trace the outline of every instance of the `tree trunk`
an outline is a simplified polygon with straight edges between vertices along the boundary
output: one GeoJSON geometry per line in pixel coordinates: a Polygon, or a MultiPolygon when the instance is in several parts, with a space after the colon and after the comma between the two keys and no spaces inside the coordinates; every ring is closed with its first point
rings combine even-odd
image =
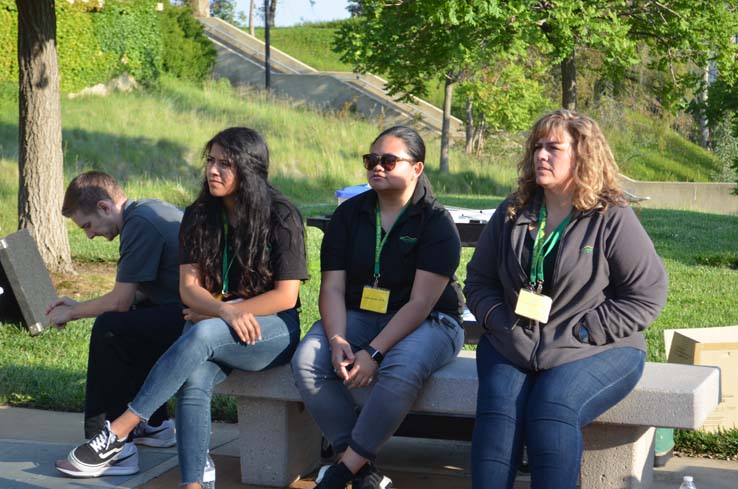
{"type": "Polygon", "coordinates": [[[473,109],[471,100],[468,96],[466,99],[466,116],[465,139],[465,153],[470,155],[473,151],[474,135],[474,126],[473,109]]]}
{"type": "Polygon", "coordinates": [[[199,17],[210,17],[210,4],[209,0],[190,0],[190,6],[193,12],[194,16],[199,17]]]}
{"type": "Polygon", "coordinates": [[[40,253],[47,267],[54,271],[72,271],[68,237],[61,209],[63,198],[63,163],[59,77],[56,41],[56,19],[53,0],[16,0],[18,15],[19,108],[19,168],[18,221],[19,229],[29,228],[36,241],[40,253]]]}
{"type": "Polygon", "coordinates": [[[709,63],[704,67],[703,74],[703,86],[700,94],[699,95],[701,106],[699,115],[700,139],[701,146],[706,149],[710,147],[711,137],[708,118],[706,114],[708,101],[708,92],[710,81],[710,66],[709,63]]]}
{"type": "Polygon", "coordinates": [[[255,36],[255,24],[254,20],[255,10],[255,1],[257,0],[250,0],[249,17],[249,32],[251,36],[255,36]]]}
{"type": "Polygon", "coordinates": [[[277,3],[277,0],[270,0],[269,4],[268,15],[268,20],[270,27],[274,27],[275,25],[275,19],[277,3]]]}
{"type": "Polygon", "coordinates": [[[474,143],[474,151],[476,156],[481,156],[484,150],[488,125],[485,121],[478,125],[478,130],[475,130],[474,143]]]}
{"type": "Polygon", "coordinates": [[[569,110],[576,110],[577,96],[577,88],[576,71],[575,56],[573,52],[561,62],[562,86],[562,107],[569,110]]]}
{"type": "Polygon", "coordinates": [[[441,173],[449,173],[450,124],[452,96],[453,92],[453,86],[455,82],[455,78],[447,75],[445,83],[444,95],[442,129],[441,133],[440,170],[441,173]]]}

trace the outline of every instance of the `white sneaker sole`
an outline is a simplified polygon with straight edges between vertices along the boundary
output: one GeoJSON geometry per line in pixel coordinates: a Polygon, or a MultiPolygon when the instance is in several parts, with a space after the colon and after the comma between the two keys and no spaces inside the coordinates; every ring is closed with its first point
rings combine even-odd
{"type": "Polygon", "coordinates": [[[134,464],[126,466],[119,466],[115,465],[98,467],[98,468],[83,471],[74,466],[66,459],[60,459],[55,464],[55,468],[60,472],[71,477],[78,478],[92,478],[104,476],[127,475],[131,475],[139,472],[140,470],[137,462],[134,464]]]}

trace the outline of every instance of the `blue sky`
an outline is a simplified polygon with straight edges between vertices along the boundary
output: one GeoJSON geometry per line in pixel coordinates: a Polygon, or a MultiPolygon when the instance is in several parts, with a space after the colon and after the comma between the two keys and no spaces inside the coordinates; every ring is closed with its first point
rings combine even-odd
{"type": "MultiPolygon", "coordinates": [[[[346,8],[348,0],[314,0],[312,4],[309,0],[277,0],[276,19],[276,25],[280,27],[289,26],[305,22],[323,21],[348,18],[349,14],[346,8]]],[[[237,0],[237,11],[243,11],[248,15],[250,0],[237,0]]],[[[256,0],[256,4],[257,8],[264,5],[263,0],[256,0]]],[[[256,18],[257,25],[264,23],[257,15],[256,18]]]]}

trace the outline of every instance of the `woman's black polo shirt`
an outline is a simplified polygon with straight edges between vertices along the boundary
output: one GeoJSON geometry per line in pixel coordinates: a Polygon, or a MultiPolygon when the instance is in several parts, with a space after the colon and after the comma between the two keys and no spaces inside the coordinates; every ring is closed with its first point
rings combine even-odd
{"type": "MultiPolygon", "coordinates": [[[[390,290],[388,313],[395,312],[408,302],[417,269],[449,277],[450,281],[432,311],[445,313],[459,320],[463,309],[463,296],[454,274],[459,264],[461,247],[458,231],[449,213],[429,193],[421,180],[416,187],[409,207],[392,229],[381,253],[379,286],[390,290]]],[[[347,309],[359,309],[363,287],[373,284],[377,195],[372,189],[344,202],[335,211],[323,239],[321,249],[321,271],[346,270],[346,287],[345,300],[347,309]]]]}

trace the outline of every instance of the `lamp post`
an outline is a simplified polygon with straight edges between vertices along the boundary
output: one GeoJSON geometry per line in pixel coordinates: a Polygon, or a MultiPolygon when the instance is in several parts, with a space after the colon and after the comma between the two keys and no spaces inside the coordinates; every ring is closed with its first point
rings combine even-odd
{"type": "Polygon", "coordinates": [[[269,10],[269,0],[264,0],[264,7],[265,29],[265,88],[269,93],[270,89],[270,33],[269,10]]]}

